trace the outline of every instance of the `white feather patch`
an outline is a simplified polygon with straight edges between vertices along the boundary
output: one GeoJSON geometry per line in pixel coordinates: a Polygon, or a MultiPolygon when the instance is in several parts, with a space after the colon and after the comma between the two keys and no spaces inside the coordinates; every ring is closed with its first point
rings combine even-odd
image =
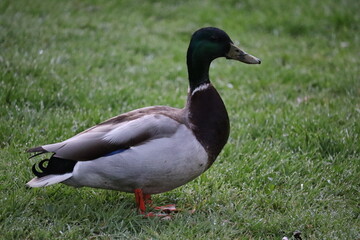
{"type": "Polygon", "coordinates": [[[64,173],[66,174],[57,175],[53,174],[45,176],[40,178],[36,177],[29,181],[26,185],[29,187],[35,188],[38,187],[43,187],[51,185],[62,182],[70,178],[74,174],[70,173],[64,173]]]}
{"type": "Polygon", "coordinates": [[[193,96],[196,92],[205,90],[206,89],[210,86],[210,83],[206,83],[202,84],[196,88],[195,89],[192,93],[193,96]]]}

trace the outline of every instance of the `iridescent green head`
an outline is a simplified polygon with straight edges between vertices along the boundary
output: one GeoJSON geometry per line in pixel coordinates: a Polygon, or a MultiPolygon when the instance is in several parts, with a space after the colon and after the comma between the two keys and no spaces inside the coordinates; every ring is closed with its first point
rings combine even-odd
{"type": "Polygon", "coordinates": [[[212,27],[208,27],[197,30],[192,36],[188,50],[187,55],[187,60],[189,76],[190,86],[191,90],[195,89],[198,86],[203,83],[210,81],[208,73],[210,64],[214,59],[221,57],[225,57],[228,59],[232,59],[240,61],[245,63],[252,64],[260,64],[261,60],[249,54],[248,54],[233,44],[233,42],[227,34],[223,30],[216,28],[212,27]]]}

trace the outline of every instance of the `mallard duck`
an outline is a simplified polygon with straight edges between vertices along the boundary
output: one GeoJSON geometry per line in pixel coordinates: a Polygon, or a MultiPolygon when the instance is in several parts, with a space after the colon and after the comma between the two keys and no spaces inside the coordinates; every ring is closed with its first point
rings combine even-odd
{"type": "Polygon", "coordinates": [[[51,157],[33,165],[32,170],[36,177],[26,184],[30,187],[43,187],[61,183],[75,187],[89,187],[114,190],[131,193],[135,193],[137,207],[141,213],[145,214],[147,202],[150,202],[151,195],[169,191],[187,183],[200,175],[211,166],[228,140],[229,134],[229,118],[224,104],[218,92],[210,82],[209,69],[211,63],[215,58],[223,57],[240,61],[249,64],[261,64],[260,60],[238,48],[224,31],[213,27],[198,29],[192,36],[187,53],[187,61],[189,84],[188,96],[185,107],[181,109],[164,106],[154,106],[138,109],[119,115],[86,130],[64,141],[28,149],[28,152],[37,153],[31,157],[46,153],[52,153],[51,157]]]}

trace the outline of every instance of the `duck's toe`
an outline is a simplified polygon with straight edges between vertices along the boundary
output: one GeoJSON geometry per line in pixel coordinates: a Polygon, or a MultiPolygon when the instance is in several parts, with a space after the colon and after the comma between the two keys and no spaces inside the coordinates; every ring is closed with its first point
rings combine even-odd
{"type": "Polygon", "coordinates": [[[169,205],[154,207],[154,210],[157,210],[161,212],[169,214],[170,213],[175,213],[179,212],[179,209],[176,208],[175,204],[167,204],[169,205]]]}

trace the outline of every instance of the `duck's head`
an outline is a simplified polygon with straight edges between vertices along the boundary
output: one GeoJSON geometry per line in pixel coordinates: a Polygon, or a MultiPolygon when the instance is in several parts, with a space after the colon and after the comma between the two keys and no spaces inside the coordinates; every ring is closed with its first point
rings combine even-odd
{"type": "Polygon", "coordinates": [[[220,57],[224,57],[228,59],[232,59],[240,61],[244,63],[251,64],[260,64],[261,60],[245,52],[235,45],[228,35],[222,30],[217,28],[211,27],[206,27],[198,30],[193,34],[191,39],[187,54],[187,61],[189,74],[190,86],[191,88],[195,87],[204,82],[209,82],[208,72],[210,64],[213,60],[220,57]]]}
{"type": "Polygon", "coordinates": [[[192,36],[188,52],[190,51],[192,56],[189,57],[195,58],[198,57],[203,60],[208,59],[206,60],[211,61],[219,57],[225,57],[228,59],[232,59],[240,61],[249,64],[260,64],[261,60],[247,53],[239,48],[240,47],[235,46],[233,42],[230,38],[227,33],[220,29],[212,27],[205,27],[207,28],[202,28],[196,31],[192,36]]]}

